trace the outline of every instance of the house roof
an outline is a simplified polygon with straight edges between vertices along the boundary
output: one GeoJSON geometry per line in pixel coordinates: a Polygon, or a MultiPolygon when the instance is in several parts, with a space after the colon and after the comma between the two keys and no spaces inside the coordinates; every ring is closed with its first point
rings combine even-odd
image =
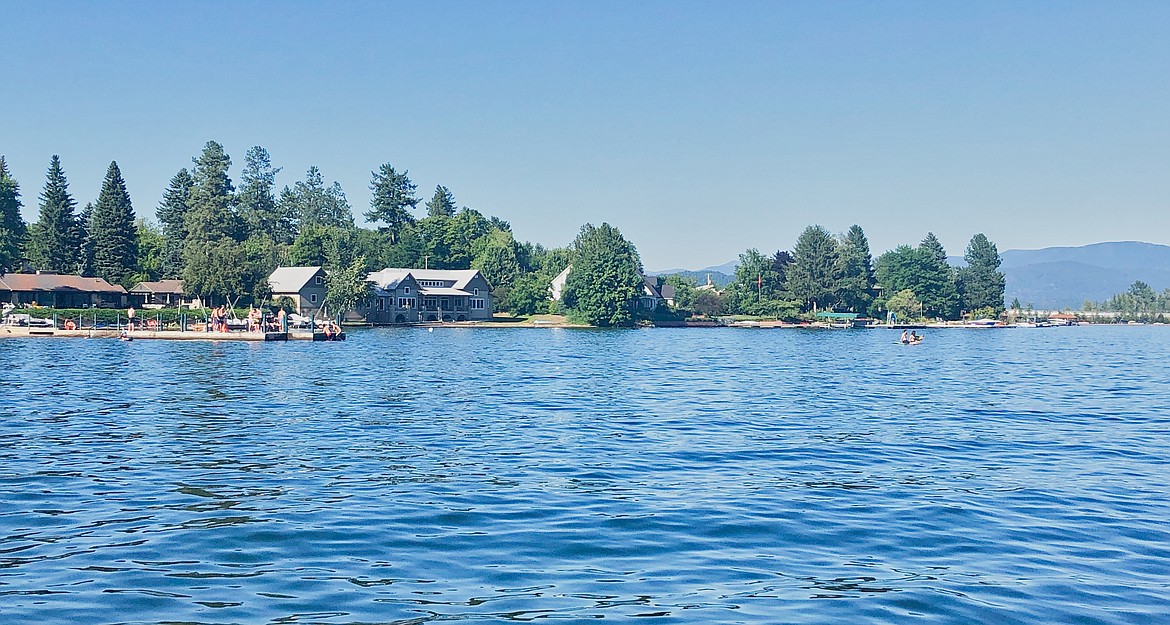
{"type": "Polygon", "coordinates": [[[323,269],[317,265],[310,267],[279,267],[269,276],[268,281],[273,293],[297,293],[312,280],[323,269]]]}
{"type": "Polygon", "coordinates": [[[130,293],[160,293],[181,294],[185,293],[183,289],[184,284],[182,280],[161,280],[159,281],[147,281],[141,282],[130,289],[130,293]]]}
{"type": "Polygon", "coordinates": [[[394,290],[411,274],[409,269],[389,268],[368,274],[367,280],[374,283],[377,288],[388,290],[394,290]]]}
{"type": "Polygon", "coordinates": [[[73,275],[51,274],[42,273],[38,274],[9,273],[0,276],[0,289],[25,292],[38,291],[54,291],[58,292],[67,291],[97,293],[127,293],[123,287],[110,284],[103,279],[73,275]]]}
{"type": "Polygon", "coordinates": [[[440,270],[400,268],[387,268],[370,274],[367,279],[384,288],[393,288],[409,275],[417,281],[423,280],[452,282],[452,287],[461,290],[466,288],[473,278],[478,276],[483,277],[478,270],[440,270]]]}

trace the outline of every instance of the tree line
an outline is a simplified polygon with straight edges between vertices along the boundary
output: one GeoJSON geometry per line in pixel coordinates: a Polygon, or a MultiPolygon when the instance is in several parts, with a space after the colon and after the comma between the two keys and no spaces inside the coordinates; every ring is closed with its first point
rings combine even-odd
{"type": "Polygon", "coordinates": [[[948,263],[945,249],[935,235],[929,232],[918,246],[901,245],[873,260],[865,232],[856,224],[837,237],[821,226],[812,224],[802,232],[791,251],[780,250],[769,257],[752,248],[740,254],[734,279],[720,297],[714,290],[698,289],[693,279],[669,277],[676,288],[678,304],[704,314],[732,314],[795,319],[825,311],[849,312],[881,318],[891,311],[900,319],[957,319],[964,313],[975,316],[995,316],[1003,311],[1005,282],[997,247],[982,233],[973,236],[965,251],[966,267],[954,268],[948,263]]]}
{"type": "Polygon", "coordinates": [[[210,140],[188,168],[181,168],[171,179],[156,209],[157,223],[137,217],[117,162],[111,162],[97,200],[78,211],[59,157],[52,156],[39,203],[38,220],[27,225],[22,218],[20,188],[0,156],[0,271],[48,271],[98,277],[128,288],[141,281],[182,278],[186,292],[209,302],[262,303],[269,295],[267,278],[278,265],[323,266],[333,276],[359,276],[384,267],[425,267],[439,269],[479,269],[493,287],[498,309],[523,313],[546,312],[548,282],[569,263],[570,251],[515,240],[509,223],[457,203],[449,188],[439,185],[425,204],[407,173],[386,162],[371,173],[371,206],[364,215],[374,228],[357,227],[352,209],[339,182],[327,183],[319,167],[311,166],[302,179],[277,191],[275,181],[280,170],[263,147],[248,149],[238,184],[228,174],[233,161],[220,144],[210,140]],[[426,215],[414,215],[421,203],[426,215]]]}
{"type": "MultiPolygon", "coordinates": [[[[173,176],[156,208],[157,223],[137,217],[117,162],[111,162],[97,200],[77,211],[59,157],[51,158],[35,224],[23,223],[19,187],[0,156],[0,271],[43,270],[97,277],[128,288],[142,280],[183,279],[186,292],[210,303],[262,303],[270,296],[267,278],[277,266],[325,266],[330,277],[327,304],[343,309],[368,295],[363,276],[386,266],[480,270],[492,286],[496,309],[521,314],[562,312],[591,325],[630,325],[639,318],[638,300],[643,294],[643,268],[635,246],[610,224],[586,224],[570,247],[557,249],[515,240],[509,222],[457,204],[451,190],[439,184],[424,204],[407,172],[385,162],[370,174],[371,203],[364,215],[372,228],[358,227],[340,183],[327,183],[319,167],[311,166],[302,179],[276,192],[278,172],[265,148],[256,146],[246,152],[238,185],[229,176],[232,160],[218,142],[209,141],[198,156],[173,176]],[[572,266],[560,303],[548,301],[550,281],[568,265],[572,266]],[[423,203],[424,217],[414,214],[423,203]]],[[[962,311],[993,315],[1003,311],[1004,281],[996,246],[980,233],[967,246],[964,269],[951,268],[941,242],[930,232],[918,246],[901,245],[873,260],[863,228],[856,225],[837,237],[819,225],[806,228],[792,249],[767,256],[752,248],[740,255],[735,279],[723,293],[698,288],[692,280],[670,275],[680,313],[755,315],[791,319],[829,309],[879,316],[890,310],[901,318],[957,318],[962,311]]]]}

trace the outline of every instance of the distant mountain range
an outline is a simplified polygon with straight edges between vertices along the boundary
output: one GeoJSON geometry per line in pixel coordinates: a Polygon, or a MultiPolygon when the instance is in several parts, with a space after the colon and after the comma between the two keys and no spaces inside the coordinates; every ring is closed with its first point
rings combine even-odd
{"type": "MultiPolygon", "coordinates": [[[[1079,309],[1085,300],[1100,302],[1128,289],[1137,280],[1145,281],[1157,292],[1170,287],[1170,246],[1133,241],[1100,243],[1076,247],[1053,247],[1034,250],[1007,250],[1001,253],[1002,263],[1001,268],[1006,278],[1005,300],[1008,305],[1017,297],[1023,306],[1031,305],[1038,309],[1079,309]]],[[[704,284],[709,273],[713,283],[724,285],[732,280],[737,261],[694,271],[680,269],[652,272],[657,275],[680,274],[694,277],[699,284],[704,284]]],[[[950,262],[956,266],[964,265],[962,257],[950,257],[950,262]]]]}
{"type": "Polygon", "coordinates": [[[1170,246],[1131,241],[1100,243],[1077,247],[1056,247],[1033,250],[1008,250],[1001,253],[1002,263],[1001,268],[1006,278],[1005,300],[1009,304],[1017,297],[1023,306],[1030,304],[1039,309],[1079,309],[1085,300],[1100,302],[1128,289],[1137,280],[1144,281],[1157,291],[1170,287],[1170,246]]]}

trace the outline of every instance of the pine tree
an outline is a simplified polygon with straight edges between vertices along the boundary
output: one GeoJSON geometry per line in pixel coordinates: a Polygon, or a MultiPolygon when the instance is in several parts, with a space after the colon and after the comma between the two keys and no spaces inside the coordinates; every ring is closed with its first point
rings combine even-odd
{"type": "Polygon", "coordinates": [[[77,204],[68,191],[68,184],[58,156],[52,155],[44,190],[40,196],[41,200],[39,218],[30,231],[28,255],[31,262],[36,269],[65,273],[75,273],[78,269],[80,236],[80,230],[74,210],[77,204]]]}
{"type": "Polygon", "coordinates": [[[420,200],[414,194],[417,186],[409,180],[406,169],[401,173],[396,172],[391,163],[384,163],[378,171],[372,173],[371,189],[373,193],[371,200],[371,210],[364,215],[371,222],[380,222],[385,224],[392,244],[397,243],[403,229],[415,220],[408,211],[415,208],[420,200]]]}
{"type": "Polygon", "coordinates": [[[1005,284],[1004,274],[998,270],[1001,260],[996,246],[984,234],[980,233],[973,236],[968,246],[964,257],[967,264],[959,273],[959,284],[964,310],[973,311],[984,308],[992,308],[997,314],[1003,311],[1005,284]]]}
{"type": "Polygon", "coordinates": [[[138,258],[137,231],[132,203],[122,176],[116,162],[111,162],[96,204],[93,210],[89,233],[92,243],[93,265],[93,275],[114,284],[132,287],[127,283],[136,271],[138,258]]]}
{"type": "Polygon", "coordinates": [[[292,188],[286,186],[282,191],[279,203],[279,212],[287,217],[293,228],[293,239],[306,229],[319,226],[324,227],[351,229],[355,227],[351,208],[339,183],[335,181],[330,188],[324,185],[323,177],[318,167],[312,166],[306,171],[305,180],[296,182],[292,188]]]}
{"type": "Polygon", "coordinates": [[[186,240],[187,246],[217,242],[223,239],[242,240],[242,234],[235,208],[235,190],[228,173],[232,161],[217,142],[209,141],[200,156],[193,159],[195,166],[192,173],[192,187],[185,216],[186,240]]]}
{"type": "Polygon", "coordinates": [[[218,143],[209,140],[200,156],[194,160],[195,165],[192,176],[193,184],[184,221],[186,232],[183,251],[184,267],[182,274],[185,289],[188,293],[200,296],[209,301],[223,301],[242,294],[242,282],[239,278],[244,255],[243,249],[237,238],[242,233],[235,210],[234,188],[228,173],[231,161],[218,143]]]}
{"type": "Polygon", "coordinates": [[[184,267],[183,250],[187,234],[186,215],[193,185],[193,180],[187,169],[183,168],[172,178],[156,211],[164,239],[164,247],[161,260],[160,275],[165,279],[176,279],[180,277],[184,267]]]}
{"type": "Polygon", "coordinates": [[[426,205],[428,217],[454,217],[456,210],[456,204],[452,193],[444,186],[438,185],[432,198],[426,205]]]}
{"type": "Polygon", "coordinates": [[[852,225],[839,244],[839,272],[840,276],[838,297],[842,305],[848,310],[864,314],[873,300],[874,274],[871,254],[867,238],[859,225],[852,225]]]}
{"type": "Polygon", "coordinates": [[[285,209],[284,205],[277,202],[274,193],[275,177],[282,169],[272,167],[270,155],[265,149],[259,146],[254,146],[246,153],[239,194],[239,211],[249,236],[264,235],[279,243],[291,243],[295,235],[293,219],[285,209]]]}
{"type": "Polygon", "coordinates": [[[930,318],[954,319],[958,317],[960,302],[956,281],[956,273],[947,261],[947,255],[941,243],[933,233],[929,233],[917,249],[920,255],[918,272],[914,293],[922,304],[924,315],[930,318]]]}
{"type": "Polygon", "coordinates": [[[87,202],[80,214],[78,220],[81,236],[80,234],[79,271],[80,275],[88,277],[94,277],[93,263],[94,259],[93,252],[94,248],[93,241],[93,216],[95,208],[92,202],[87,202]]]}
{"type": "Polygon", "coordinates": [[[788,289],[794,296],[815,311],[832,303],[838,290],[839,280],[839,266],[837,245],[831,234],[822,226],[808,226],[798,239],[793,251],[793,260],[787,268],[786,275],[788,289]]]}
{"type": "Polygon", "coordinates": [[[27,234],[27,227],[20,213],[22,205],[20,199],[19,184],[10,174],[4,157],[0,155],[0,274],[20,268],[22,251],[27,234]]]}

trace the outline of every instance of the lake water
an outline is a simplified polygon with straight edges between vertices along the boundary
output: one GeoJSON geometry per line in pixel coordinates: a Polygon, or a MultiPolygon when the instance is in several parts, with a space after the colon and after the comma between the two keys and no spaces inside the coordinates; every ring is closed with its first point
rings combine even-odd
{"type": "Polygon", "coordinates": [[[96,340],[0,340],[0,623],[385,623],[632,620],[660,623],[1166,623],[1170,618],[1170,327],[1075,327],[1046,329],[928,331],[924,345],[903,347],[894,332],[699,329],[634,331],[415,329],[354,331],[346,343],[267,344],[96,340]]]}

